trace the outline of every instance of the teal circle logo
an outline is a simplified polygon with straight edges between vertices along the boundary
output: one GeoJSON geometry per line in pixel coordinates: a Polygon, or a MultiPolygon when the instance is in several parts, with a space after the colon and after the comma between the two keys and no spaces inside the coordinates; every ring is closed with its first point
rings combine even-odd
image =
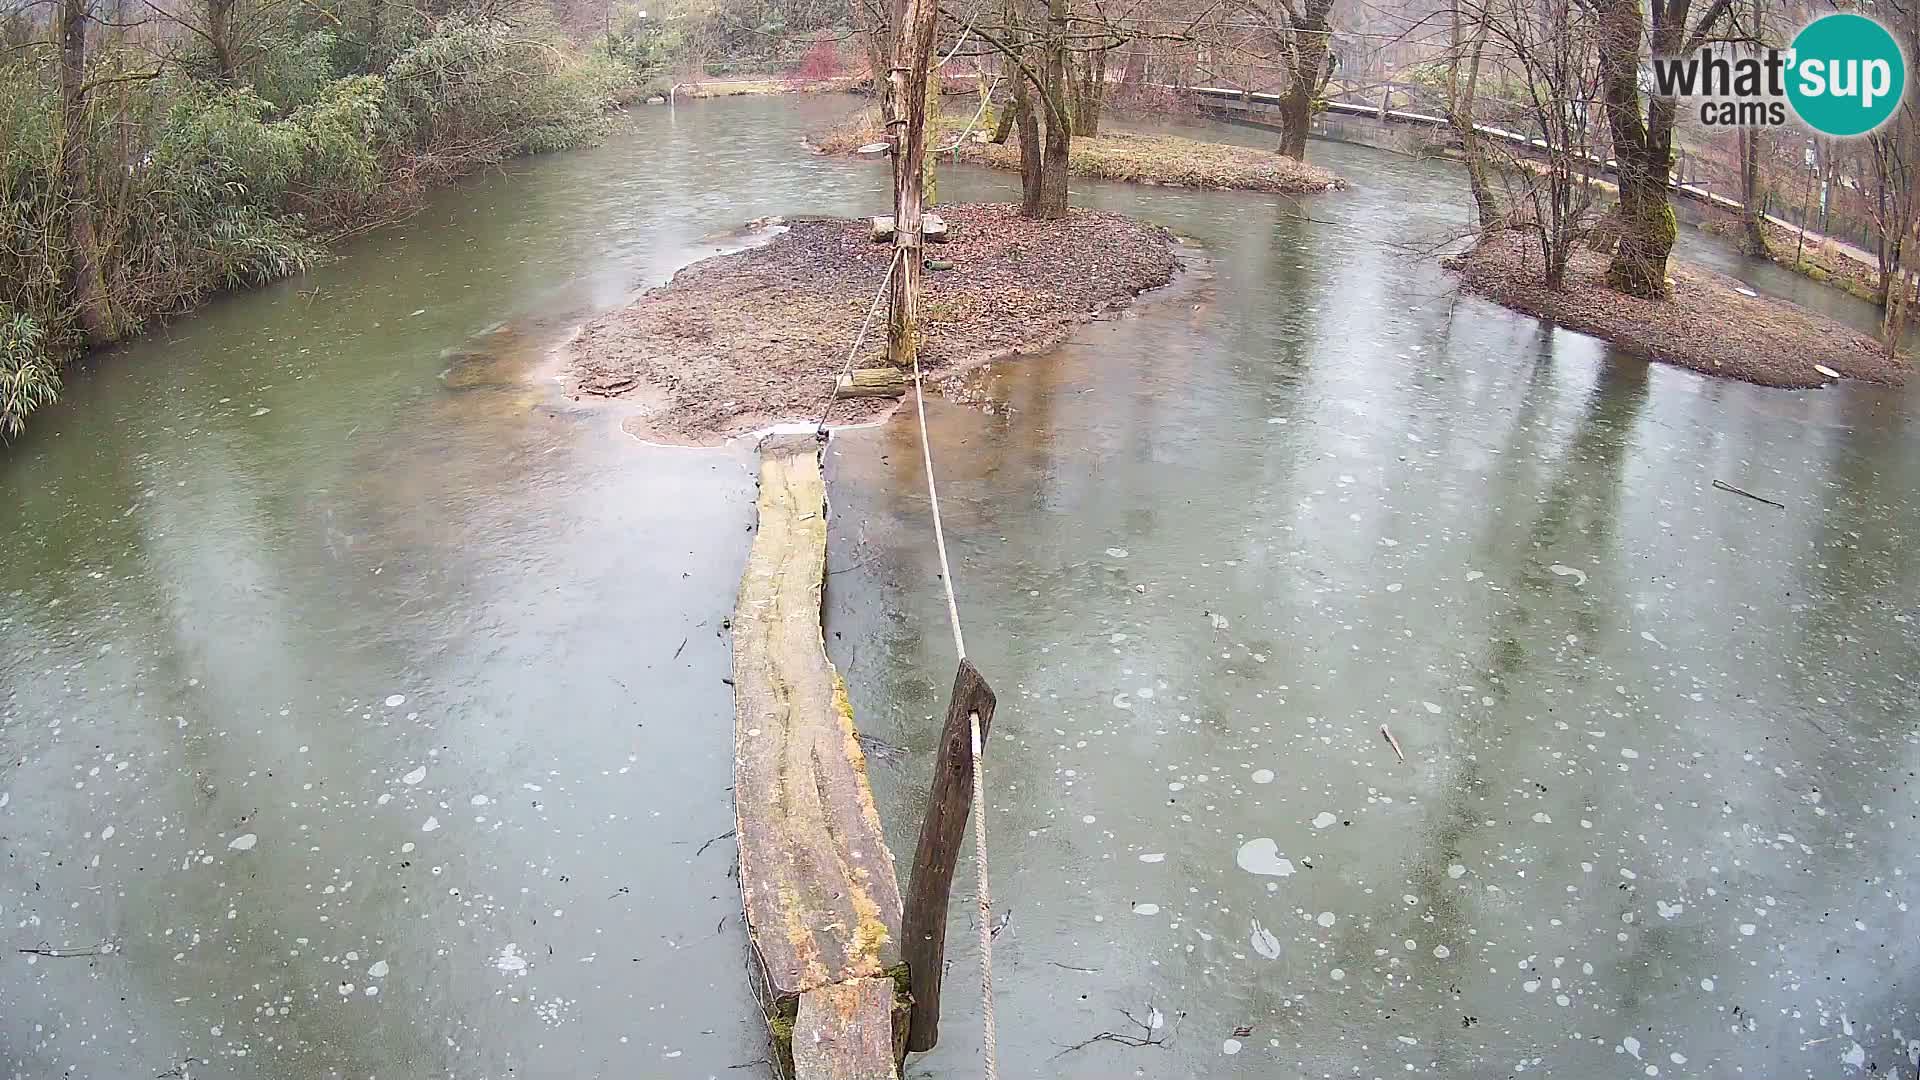
{"type": "Polygon", "coordinates": [[[1793,42],[1786,92],[1793,109],[1805,123],[1822,134],[1839,137],[1860,136],[1874,131],[1893,115],[1906,93],[1907,63],[1895,37],[1877,21],[1857,14],[1844,13],[1825,15],[1803,27],[1793,42]]]}

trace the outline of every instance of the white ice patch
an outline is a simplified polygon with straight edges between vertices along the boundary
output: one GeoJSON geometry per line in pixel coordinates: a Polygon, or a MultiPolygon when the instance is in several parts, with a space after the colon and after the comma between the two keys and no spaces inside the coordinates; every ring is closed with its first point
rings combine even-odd
{"type": "Polygon", "coordinates": [[[254,849],[258,839],[257,835],[253,833],[247,833],[233,839],[229,844],[230,850],[247,851],[254,849]]]}
{"type": "Polygon", "coordinates": [[[368,976],[375,978],[385,978],[389,973],[389,963],[385,960],[380,960],[371,965],[367,971],[368,976]]]}
{"type": "Polygon", "coordinates": [[[1313,827],[1317,829],[1325,829],[1337,823],[1338,818],[1330,812],[1323,811],[1316,815],[1312,822],[1313,827]]]}
{"type": "Polygon", "coordinates": [[[421,783],[425,778],[427,771],[425,766],[420,766],[403,775],[401,779],[404,784],[411,786],[421,783]]]}
{"type": "Polygon", "coordinates": [[[1637,1060],[1641,1058],[1642,1049],[1640,1041],[1636,1038],[1632,1036],[1626,1036],[1622,1042],[1622,1046],[1625,1052],[1637,1060]]]}
{"type": "Polygon", "coordinates": [[[1317,915],[1316,920],[1317,924],[1323,928],[1329,928],[1335,925],[1337,917],[1332,911],[1323,911],[1317,915]]]}
{"type": "Polygon", "coordinates": [[[1422,701],[1422,705],[1428,713],[1437,715],[1443,711],[1441,706],[1435,703],[1428,701],[1422,701]]]}
{"type": "Polygon", "coordinates": [[[1237,1055],[1243,1046],[1238,1039],[1229,1038],[1223,1041],[1222,1048],[1222,1054],[1229,1056],[1237,1055]]]}
{"type": "Polygon", "coordinates": [[[1250,943],[1255,952],[1268,959],[1278,959],[1280,952],[1279,940],[1258,921],[1254,920],[1251,924],[1252,928],[1250,943]]]}
{"type": "Polygon", "coordinates": [[[1143,863],[1154,864],[1163,862],[1165,858],[1165,853],[1144,853],[1139,856],[1139,861],[1143,863]]]}
{"type": "Polygon", "coordinates": [[[1548,569],[1557,576],[1564,577],[1574,577],[1576,586],[1583,586],[1587,581],[1587,576],[1584,571],[1561,564],[1553,564],[1548,569]]]}
{"type": "Polygon", "coordinates": [[[1551,816],[1544,812],[1535,812],[1531,818],[1533,822],[1541,824],[1551,824],[1552,821],[1551,816]]]}
{"type": "Polygon", "coordinates": [[[406,699],[404,695],[398,694],[392,694],[385,698],[385,706],[389,708],[394,708],[398,707],[404,703],[406,699]]]}
{"type": "Polygon", "coordinates": [[[1108,556],[1118,559],[1123,559],[1128,557],[1129,553],[1127,549],[1118,547],[1111,547],[1105,550],[1108,556]]]}
{"type": "Polygon", "coordinates": [[[519,952],[517,944],[509,942],[494,956],[492,962],[497,971],[512,976],[516,976],[525,972],[528,966],[527,958],[519,952]]]}
{"type": "Polygon", "coordinates": [[[1254,771],[1250,777],[1251,782],[1258,784],[1267,784],[1272,782],[1276,776],[1273,770],[1263,768],[1254,771]]]}
{"type": "Polygon", "coordinates": [[[1275,841],[1271,838],[1261,837],[1249,841],[1242,845],[1236,856],[1237,865],[1246,872],[1265,876],[1288,877],[1293,875],[1294,868],[1290,860],[1280,856],[1275,841]]]}
{"type": "Polygon", "coordinates": [[[1676,903],[1671,904],[1663,900],[1656,900],[1656,908],[1659,915],[1665,919],[1672,919],[1683,913],[1685,909],[1684,905],[1676,903]]]}
{"type": "Polygon", "coordinates": [[[1161,909],[1158,904],[1149,902],[1134,905],[1133,910],[1135,914],[1146,916],[1151,916],[1159,914],[1161,909]]]}
{"type": "Polygon", "coordinates": [[[1459,864],[1450,864],[1447,871],[1449,878],[1456,880],[1465,875],[1467,871],[1463,865],[1459,864]]]}
{"type": "Polygon", "coordinates": [[[425,833],[430,833],[440,829],[440,823],[436,816],[429,816],[421,826],[421,831],[425,833]]]}

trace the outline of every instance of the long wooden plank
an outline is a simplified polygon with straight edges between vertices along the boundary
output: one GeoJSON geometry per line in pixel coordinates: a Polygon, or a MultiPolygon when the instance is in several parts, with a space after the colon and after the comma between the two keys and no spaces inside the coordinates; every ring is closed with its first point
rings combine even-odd
{"type": "Polygon", "coordinates": [[[811,435],[769,437],[761,446],[759,521],[733,617],[736,742],[735,790],[740,880],[759,990],[778,1043],[793,1032],[800,996],[820,988],[857,979],[888,979],[899,963],[900,898],[892,855],[885,845],[844,686],[825,654],[821,628],[821,595],[826,557],[826,506],[818,443],[811,435]]]}

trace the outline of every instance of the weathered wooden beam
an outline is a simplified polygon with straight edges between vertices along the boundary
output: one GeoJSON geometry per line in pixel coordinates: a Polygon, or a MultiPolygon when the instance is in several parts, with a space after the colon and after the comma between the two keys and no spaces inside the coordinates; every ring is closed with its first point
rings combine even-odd
{"type": "Polygon", "coordinates": [[[883,397],[898,397],[903,395],[907,385],[905,373],[901,369],[890,366],[856,369],[836,380],[835,394],[836,398],[883,397]]]}
{"type": "Polygon", "coordinates": [[[800,996],[791,1039],[796,1076],[823,1080],[898,1080],[892,1033],[895,985],[890,979],[854,979],[808,991],[800,996]]]}
{"type": "Polygon", "coordinates": [[[972,795],[973,769],[971,717],[977,714],[984,746],[996,704],[995,693],[969,660],[959,661],[935,764],[928,806],[918,838],[903,918],[902,954],[907,964],[911,998],[907,1049],[915,1053],[930,1050],[937,1044],[949,894],[958,856],[964,842],[972,795]]]}
{"type": "Polygon", "coordinates": [[[826,510],[819,444],[812,435],[774,436],[762,442],[758,521],[732,621],[736,715],[735,795],[740,881],[752,955],[755,988],[767,1013],[781,1075],[794,1075],[793,1036],[804,994],[853,980],[889,980],[898,965],[900,902],[892,855],[885,845],[845,689],[823,649],[820,600],[826,559],[826,510]]]}

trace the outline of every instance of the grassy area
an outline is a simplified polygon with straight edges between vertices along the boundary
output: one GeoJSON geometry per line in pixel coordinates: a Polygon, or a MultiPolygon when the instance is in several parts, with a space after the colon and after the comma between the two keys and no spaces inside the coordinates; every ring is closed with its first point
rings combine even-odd
{"type": "Polygon", "coordinates": [[[672,89],[677,99],[700,99],[804,93],[829,93],[850,91],[857,81],[851,78],[828,78],[817,80],[772,79],[717,80],[679,84],[672,89]]]}
{"type": "MultiPolygon", "coordinates": [[[[1317,193],[1344,187],[1346,183],[1331,171],[1265,150],[1158,135],[1107,132],[1097,136],[1073,138],[1068,170],[1075,177],[1192,188],[1245,190],[1291,194],[1317,193]]],[[[878,114],[869,108],[847,118],[833,128],[814,136],[811,142],[824,153],[846,153],[882,138],[878,114]]],[[[953,151],[940,156],[1014,171],[1019,168],[1019,151],[1016,143],[996,144],[981,141],[977,130],[953,151]]],[[[942,116],[935,126],[932,145],[942,148],[952,146],[966,128],[969,117],[942,116]]]]}

